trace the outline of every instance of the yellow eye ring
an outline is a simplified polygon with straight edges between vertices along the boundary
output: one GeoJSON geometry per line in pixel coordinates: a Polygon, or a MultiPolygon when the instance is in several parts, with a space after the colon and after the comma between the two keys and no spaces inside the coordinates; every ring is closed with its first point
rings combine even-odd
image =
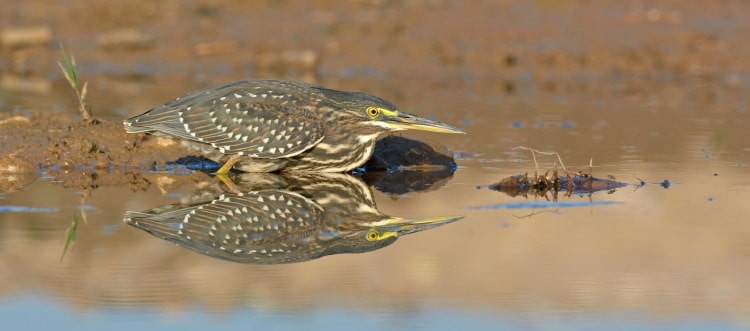
{"type": "Polygon", "coordinates": [[[377,117],[380,113],[380,109],[376,107],[368,107],[366,113],[372,118],[377,117]]]}
{"type": "Polygon", "coordinates": [[[369,241],[374,241],[378,239],[379,235],[379,233],[375,230],[369,230],[366,236],[366,239],[369,241]]]}

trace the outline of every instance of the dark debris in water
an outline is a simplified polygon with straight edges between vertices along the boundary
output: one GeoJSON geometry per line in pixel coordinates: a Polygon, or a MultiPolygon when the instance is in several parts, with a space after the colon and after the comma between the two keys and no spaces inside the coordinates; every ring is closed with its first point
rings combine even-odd
{"type": "Polygon", "coordinates": [[[570,194],[584,195],[600,191],[609,191],[629,185],[612,179],[595,178],[588,174],[578,173],[559,176],[557,171],[554,171],[554,175],[550,177],[546,175],[534,176],[530,176],[527,174],[516,175],[507,177],[496,183],[489,185],[488,188],[494,190],[503,192],[513,197],[520,196],[527,197],[529,194],[544,195],[550,192],[566,192],[570,194]]]}
{"type": "Polygon", "coordinates": [[[552,152],[541,152],[535,149],[527,147],[517,147],[517,149],[522,149],[529,150],[532,154],[535,165],[534,175],[530,176],[528,173],[510,176],[502,179],[498,182],[488,186],[489,189],[503,192],[512,197],[520,196],[527,197],[530,195],[535,196],[542,196],[546,197],[548,193],[552,194],[553,200],[557,200],[558,192],[564,192],[568,197],[574,194],[581,196],[600,191],[607,191],[611,193],[617,189],[628,185],[629,184],[617,181],[611,175],[606,178],[596,178],[591,173],[591,164],[587,173],[581,172],[568,172],[565,167],[559,154],[552,152]],[[539,168],[536,158],[536,154],[553,155],[558,157],[552,170],[540,175],[538,174],[539,168]],[[557,170],[558,162],[563,171],[557,170]]]}
{"type": "Polygon", "coordinates": [[[455,170],[457,166],[453,158],[446,149],[441,146],[433,145],[420,141],[399,136],[387,136],[377,141],[372,157],[368,161],[363,167],[363,171],[385,171],[416,170],[425,169],[429,170],[442,169],[455,170]]]}
{"type": "Polygon", "coordinates": [[[373,186],[379,191],[390,194],[404,194],[410,192],[432,190],[443,186],[453,175],[457,166],[451,154],[441,146],[399,136],[388,136],[376,142],[373,155],[369,161],[354,173],[361,178],[368,184],[373,186]]]}
{"type": "Polygon", "coordinates": [[[166,162],[165,165],[167,171],[173,172],[178,169],[183,167],[191,170],[212,172],[218,170],[221,166],[221,165],[207,158],[200,156],[185,156],[171,162],[166,162]]]}

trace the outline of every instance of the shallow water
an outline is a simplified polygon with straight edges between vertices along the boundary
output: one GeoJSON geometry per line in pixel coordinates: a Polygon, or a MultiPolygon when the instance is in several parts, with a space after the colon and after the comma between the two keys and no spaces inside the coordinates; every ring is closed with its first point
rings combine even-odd
{"type": "MultiPolygon", "coordinates": [[[[434,26],[401,27],[412,33],[387,35],[376,56],[342,52],[328,39],[331,54],[318,69],[318,83],[335,88],[364,90],[391,100],[403,109],[464,128],[466,136],[407,132],[403,135],[445,146],[459,165],[452,177],[423,191],[394,194],[370,188],[379,213],[413,219],[460,214],[458,221],[402,236],[386,247],[359,254],[333,254],[299,263],[262,265],[233,263],[200,254],[148,234],[123,222],[124,213],[174,204],[219,181],[208,174],[141,170],[137,186],[111,180],[131,174],[99,172],[88,188],[66,187],[58,169],[44,169],[34,182],[18,191],[0,193],[0,318],[8,329],[64,329],[85,330],[150,328],[192,330],[212,328],[305,329],[592,329],[750,329],[750,184],[749,77],[743,60],[723,66],[707,60],[732,58],[723,49],[745,54],[743,10],[715,9],[724,19],[718,22],[698,6],[663,11],[664,17],[684,20],[684,24],[639,21],[629,15],[650,9],[585,3],[597,16],[547,5],[516,5],[504,12],[518,19],[499,20],[480,8],[476,23],[493,36],[524,22],[520,37],[507,42],[515,48],[507,53],[481,33],[469,33],[440,18],[468,7],[445,5],[411,12],[415,20],[444,23],[446,32],[434,26]],[[512,196],[486,188],[508,176],[536,172],[532,154],[516,146],[558,152],[569,171],[582,171],[628,184],[614,190],[585,193],[512,196]],[[575,39],[543,24],[552,17],[601,24],[602,36],[576,33],[587,30],[568,22],[575,39]],[[392,38],[412,40],[409,50],[418,56],[389,53],[392,38]],[[631,66],[615,63],[612,70],[598,70],[597,55],[605,62],[636,58],[631,66]],[[601,55],[596,45],[606,48],[624,43],[640,46],[601,55]],[[480,56],[496,45],[505,71],[497,71],[495,56],[480,56]],[[428,44],[433,33],[458,49],[443,49],[444,43],[428,44]],[[570,60],[589,56],[583,72],[570,60]],[[421,61],[437,52],[445,62],[421,61]],[[674,32],[683,43],[662,45],[662,40],[672,40],[674,32]],[[638,42],[647,35],[657,39],[656,44],[638,42]],[[600,21],[623,17],[611,26],[600,21]]],[[[216,57],[202,57],[195,64],[176,51],[169,62],[148,51],[87,55],[84,42],[79,59],[90,80],[89,97],[97,116],[116,122],[207,84],[262,74],[237,53],[226,66],[216,57]]],[[[23,115],[38,111],[76,112],[68,86],[57,84],[29,90],[0,88],[0,111],[23,115]]],[[[313,36],[333,34],[344,41],[368,34],[369,29],[350,30],[344,25],[310,30],[313,36]]],[[[374,18],[399,21],[398,11],[366,11],[350,19],[367,27],[374,18]]],[[[555,157],[537,155],[541,174],[554,167],[555,157]]],[[[271,6],[267,19],[298,13],[271,6]]],[[[288,40],[304,39],[305,24],[297,24],[288,40]]],[[[240,34],[239,19],[218,36],[240,34]]],[[[332,19],[320,11],[311,20],[332,19]]],[[[91,176],[92,169],[82,169],[79,176],[91,176]]],[[[215,20],[202,20],[210,31],[215,20]]],[[[168,46],[182,39],[162,39],[168,46]]]]}
{"type": "MultiPolygon", "coordinates": [[[[331,255],[298,264],[250,265],[232,263],[197,254],[124,224],[122,214],[178,202],[197,187],[193,180],[165,186],[158,184],[182,175],[155,172],[143,174],[152,183],[145,191],[103,185],[85,192],[63,187],[51,176],[43,176],[25,189],[2,194],[2,253],[5,289],[0,311],[5,320],[31,310],[78,329],[155,324],[165,328],[198,329],[214,325],[234,327],[251,323],[261,327],[326,329],[335,324],[343,328],[455,329],[461,327],[491,328],[596,329],[617,325],[622,328],[743,328],[748,326],[750,231],[744,199],[750,194],[748,133],[742,129],[750,116],[731,99],[719,104],[696,103],[694,107],[710,111],[688,112],[680,105],[673,107],[654,106],[626,101],[615,92],[595,105],[582,95],[559,103],[553,94],[527,99],[521,94],[508,96],[504,106],[477,105],[452,114],[450,102],[409,100],[409,104],[435,103],[431,110],[465,124],[466,136],[418,134],[408,135],[441,143],[456,155],[459,168],[444,186],[429,191],[392,195],[373,190],[378,209],[388,215],[414,218],[462,214],[463,220],[399,238],[393,245],[367,253],[331,255]],[[507,176],[535,171],[530,152],[511,149],[519,144],[560,153],[567,169],[588,171],[589,159],[593,158],[592,174],[605,178],[610,175],[630,186],[589,194],[513,197],[484,187],[507,176]],[[67,227],[78,218],[78,230],[74,245],[62,259],[67,227]]],[[[541,170],[553,168],[553,157],[538,156],[541,170]]],[[[47,319],[39,319],[23,325],[48,328],[47,319]]],[[[210,182],[215,179],[205,175],[200,181],[210,182]]]]}

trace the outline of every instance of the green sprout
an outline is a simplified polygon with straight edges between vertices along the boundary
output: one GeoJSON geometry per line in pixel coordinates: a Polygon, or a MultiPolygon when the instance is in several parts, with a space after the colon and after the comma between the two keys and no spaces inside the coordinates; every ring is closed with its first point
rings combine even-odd
{"type": "Polygon", "coordinates": [[[87,123],[94,124],[99,122],[91,113],[85,104],[85,98],[87,94],[87,82],[84,82],[82,86],[79,88],[77,67],[75,59],[71,52],[69,57],[65,52],[61,43],[60,47],[62,54],[62,62],[57,62],[65,78],[71,87],[75,92],[77,96],[79,104],[79,111],[81,114],[83,120],[87,123]]]}
{"type": "Polygon", "coordinates": [[[73,247],[77,238],[78,226],[79,222],[79,218],[75,215],[71,223],[68,227],[65,232],[65,244],[60,261],[62,262],[66,253],[70,249],[71,251],[73,247]]]}

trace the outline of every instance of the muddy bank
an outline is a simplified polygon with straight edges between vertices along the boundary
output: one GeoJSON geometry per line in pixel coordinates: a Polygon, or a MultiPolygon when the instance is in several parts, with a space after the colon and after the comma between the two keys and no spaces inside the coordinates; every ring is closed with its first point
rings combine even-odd
{"type": "MultiPolygon", "coordinates": [[[[165,164],[187,154],[179,145],[168,139],[160,139],[144,135],[126,134],[121,122],[105,122],[94,125],[88,125],[73,117],[58,113],[37,113],[31,116],[14,116],[0,115],[0,172],[12,174],[16,176],[4,176],[4,180],[0,183],[0,190],[4,191],[17,189],[32,181],[40,170],[60,176],[64,184],[76,185],[91,181],[89,173],[102,172],[115,172],[124,173],[137,171],[163,169],[165,164]],[[70,172],[76,175],[67,176],[70,172]]],[[[132,183],[132,179],[124,181],[132,183]]]]}

